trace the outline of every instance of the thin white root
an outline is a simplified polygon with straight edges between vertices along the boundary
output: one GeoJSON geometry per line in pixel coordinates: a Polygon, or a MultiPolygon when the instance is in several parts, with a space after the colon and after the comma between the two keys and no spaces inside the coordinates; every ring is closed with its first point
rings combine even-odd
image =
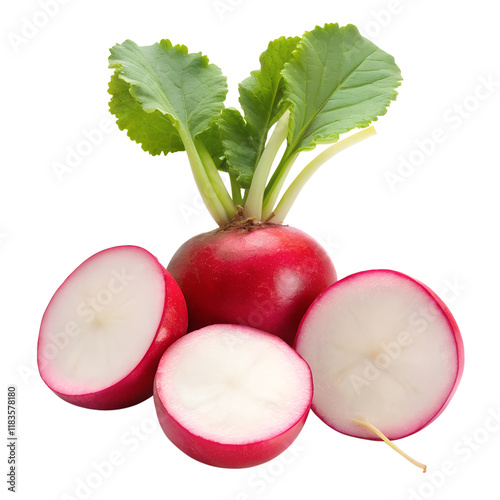
{"type": "Polygon", "coordinates": [[[408,455],[404,452],[396,445],[391,441],[378,429],[372,425],[366,422],[357,419],[353,419],[353,422],[363,426],[370,430],[379,437],[392,448],[401,455],[413,464],[422,469],[425,474],[427,466],[417,461],[408,455]]]}

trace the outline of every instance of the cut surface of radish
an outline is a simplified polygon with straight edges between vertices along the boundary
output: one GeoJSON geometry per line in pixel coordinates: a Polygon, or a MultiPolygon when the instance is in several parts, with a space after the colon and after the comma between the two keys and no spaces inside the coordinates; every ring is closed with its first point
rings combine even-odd
{"type": "Polygon", "coordinates": [[[187,330],[187,312],[180,290],[155,257],[141,247],[123,246],[105,250],[96,254],[84,262],[70,275],[53,296],[42,319],[38,347],[38,360],[41,375],[48,386],[64,399],[83,406],[102,408],[112,408],[132,404],[151,395],[155,368],[165,348],[187,330]]]}
{"type": "Polygon", "coordinates": [[[246,326],[228,325],[212,325],[190,333],[173,344],[162,357],[155,380],[155,403],[162,428],[175,445],[193,458],[211,465],[236,468],[256,465],[275,457],[291,444],[304,424],[312,400],[312,378],[308,365],[291,347],[278,337],[246,326]]]}
{"type": "Polygon", "coordinates": [[[348,435],[369,439],[380,439],[367,426],[359,425],[355,420],[371,424],[390,439],[397,439],[411,434],[426,426],[442,412],[455,392],[463,370],[463,343],[456,323],[447,307],[428,287],[404,274],[388,270],[374,270],[357,273],[337,282],[319,296],[309,309],[301,323],[295,345],[297,350],[309,364],[313,373],[314,393],[312,408],[323,421],[333,428],[348,435]]]}

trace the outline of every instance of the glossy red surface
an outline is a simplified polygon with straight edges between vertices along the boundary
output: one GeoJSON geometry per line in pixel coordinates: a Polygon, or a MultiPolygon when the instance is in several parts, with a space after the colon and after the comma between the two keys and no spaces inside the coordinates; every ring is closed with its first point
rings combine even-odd
{"type": "Polygon", "coordinates": [[[276,225],[266,225],[252,230],[236,228],[227,231],[217,230],[196,236],[184,243],[175,254],[167,268],[178,284],[184,295],[188,309],[189,324],[188,331],[219,323],[248,325],[277,335],[292,345],[300,322],[308,307],[321,292],[336,281],[337,277],[333,264],[325,250],[312,238],[305,233],[290,226],[276,225]]]}

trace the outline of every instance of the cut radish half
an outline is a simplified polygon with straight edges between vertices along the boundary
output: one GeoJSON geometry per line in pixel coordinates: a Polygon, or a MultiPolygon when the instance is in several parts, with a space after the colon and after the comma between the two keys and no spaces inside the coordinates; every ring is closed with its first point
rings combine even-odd
{"type": "Polygon", "coordinates": [[[257,465],[273,458],[285,450],[294,440],[303,426],[310,408],[313,393],[311,372],[306,362],[287,344],[277,336],[245,326],[227,325],[212,325],[188,334],[173,344],[161,358],[154,384],[154,400],[160,423],[167,437],[179,448],[194,459],[213,466],[239,468],[257,465]]]}
{"type": "Polygon", "coordinates": [[[167,347],[187,331],[187,310],[183,296],[174,280],[153,255],[141,248],[133,246],[120,246],[101,251],[88,259],[71,274],[53,296],[42,319],[38,344],[38,363],[41,376],[50,389],[65,400],[79,406],[97,409],[113,409],[131,406],[152,396],[154,375],[160,358],[167,347]]]}
{"type": "Polygon", "coordinates": [[[295,347],[312,368],[314,386],[313,410],[326,424],[344,434],[367,439],[383,439],[379,432],[389,439],[398,439],[416,432],[430,423],[443,411],[456,390],[463,371],[464,349],[458,327],[448,308],[428,287],[403,274],[388,270],[374,270],[361,272],[347,277],[336,283],[321,294],[309,308],[301,323],[296,340],[295,347]]]}

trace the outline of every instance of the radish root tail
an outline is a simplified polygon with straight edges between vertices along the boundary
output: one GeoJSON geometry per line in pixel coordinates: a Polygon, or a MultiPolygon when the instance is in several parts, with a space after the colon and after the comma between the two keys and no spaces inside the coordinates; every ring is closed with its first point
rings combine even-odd
{"type": "Polygon", "coordinates": [[[369,423],[357,419],[353,419],[353,422],[362,426],[363,426],[371,431],[379,437],[393,449],[413,464],[418,467],[422,469],[425,474],[427,466],[417,461],[408,455],[404,452],[396,445],[391,441],[378,429],[369,423]]]}

